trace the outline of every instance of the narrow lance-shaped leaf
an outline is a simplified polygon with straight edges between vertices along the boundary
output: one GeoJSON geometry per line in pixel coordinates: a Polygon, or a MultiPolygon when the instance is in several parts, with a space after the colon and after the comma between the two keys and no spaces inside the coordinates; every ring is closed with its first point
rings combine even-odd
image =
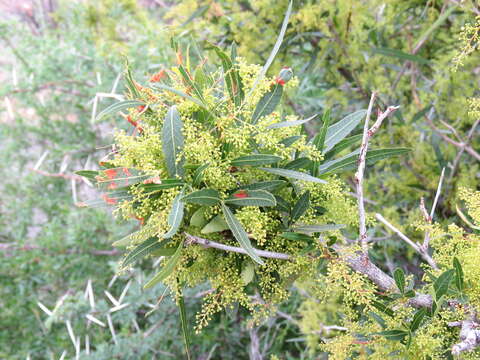
{"type": "Polygon", "coordinates": [[[183,123],[177,110],[176,106],[172,106],[168,111],[163,123],[162,134],[162,147],[166,162],[168,172],[170,176],[174,177],[178,175],[182,177],[184,173],[182,165],[184,161],[178,159],[183,148],[184,144],[184,138],[182,132],[183,123]]]}
{"type": "Polygon", "coordinates": [[[348,115],[344,118],[338,122],[330,126],[327,131],[325,139],[323,152],[327,152],[335,145],[347,136],[350,132],[354,130],[355,128],[366,115],[366,110],[360,110],[348,115]]]}
{"type": "Polygon", "coordinates": [[[397,286],[401,294],[402,293],[403,294],[405,290],[405,275],[402,269],[401,268],[397,268],[394,272],[394,279],[397,286]]]}
{"type": "Polygon", "coordinates": [[[308,209],[310,205],[310,193],[309,191],[305,191],[300,197],[295,204],[292,210],[291,215],[291,222],[293,223],[297,221],[308,209]]]}
{"type": "Polygon", "coordinates": [[[192,203],[209,206],[215,205],[220,202],[220,195],[218,191],[213,189],[201,189],[203,190],[196,191],[186,195],[182,199],[182,201],[192,203]]]}
{"type": "Polygon", "coordinates": [[[347,227],[343,224],[325,224],[323,225],[307,225],[295,226],[294,229],[295,231],[300,233],[309,234],[323,232],[337,230],[347,227]]]}
{"type": "Polygon", "coordinates": [[[280,176],[288,178],[293,178],[293,179],[306,181],[325,184],[327,183],[326,181],[312,176],[308,174],[301,172],[279,168],[258,168],[261,170],[280,176]]]}
{"type": "Polygon", "coordinates": [[[171,92],[190,101],[203,108],[207,110],[208,110],[205,104],[204,104],[199,100],[190,96],[183,92],[174,88],[162,84],[158,84],[152,87],[171,92]]]}
{"type": "Polygon", "coordinates": [[[248,236],[240,222],[236,218],[228,207],[224,204],[222,204],[223,213],[226,221],[231,231],[235,238],[250,257],[259,264],[263,265],[264,263],[260,257],[256,254],[248,236]]]}
{"type": "Polygon", "coordinates": [[[260,81],[262,80],[274,59],[283,41],[284,36],[288,25],[289,20],[292,10],[293,1],[290,1],[283,21],[281,29],[273,49],[268,58],[264,66],[259,74],[255,80],[253,85],[248,94],[249,95],[252,93],[260,81]]]}
{"type": "MultiPolygon", "coordinates": [[[[319,167],[319,174],[321,175],[343,171],[352,169],[356,167],[358,162],[359,150],[357,150],[347,155],[338,159],[326,162],[319,167]]],[[[394,148],[390,149],[377,149],[368,151],[366,157],[366,161],[368,165],[375,163],[377,161],[385,159],[390,157],[404,154],[410,151],[410,149],[404,148],[394,148]]]]}
{"type": "Polygon", "coordinates": [[[325,161],[330,159],[344,150],[349,148],[351,146],[356,143],[360,143],[360,142],[362,138],[363,134],[359,134],[348,137],[344,139],[335,145],[331,150],[326,153],[325,152],[324,159],[325,161]]]}
{"type": "Polygon", "coordinates": [[[151,175],[145,174],[138,170],[133,168],[120,167],[118,168],[110,168],[99,172],[99,175],[96,177],[98,186],[103,190],[112,191],[123,188],[142,182],[151,178],[151,175]]]}
{"type": "Polygon", "coordinates": [[[437,301],[444,295],[447,293],[449,285],[452,279],[454,272],[453,268],[442,273],[436,280],[433,285],[435,293],[435,297],[437,301]]]}
{"type": "Polygon", "coordinates": [[[415,313],[411,322],[409,326],[411,332],[412,331],[413,332],[417,330],[421,324],[421,323],[427,312],[425,308],[422,308],[415,313]]]}
{"type": "Polygon", "coordinates": [[[454,257],[453,261],[453,265],[455,270],[455,284],[456,286],[459,291],[463,291],[464,285],[464,276],[462,267],[457,257],[454,257]]]}
{"type": "MultiPolygon", "coordinates": [[[[184,343],[186,355],[187,355],[187,359],[189,360],[191,359],[190,342],[191,344],[190,334],[188,326],[185,303],[184,304],[184,299],[182,291],[181,290],[179,297],[179,308],[181,325],[184,343]]],[[[178,278],[177,281],[178,283],[178,278]]]]}
{"type": "Polygon", "coordinates": [[[272,113],[280,102],[283,92],[283,85],[276,83],[270,91],[263,95],[259,101],[256,107],[252,117],[252,124],[256,124],[261,117],[266,116],[272,113]]]}
{"type": "Polygon", "coordinates": [[[279,128],[295,126],[299,126],[310,121],[316,117],[317,116],[316,114],[306,119],[290,121],[288,121],[272,124],[267,127],[269,129],[275,129],[279,128]]]}
{"type": "Polygon", "coordinates": [[[262,190],[273,191],[285,185],[287,182],[283,180],[273,180],[269,181],[262,181],[242,186],[241,189],[248,190],[262,190]]]}
{"type": "MultiPolygon", "coordinates": [[[[233,60],[222,50],[218,46],[213,46],[214,50],[221,60],[228,92],[229,92],[230,97],[236,106],[239,107],[243,101],[244,96],[243,87],[240,76],[233,64],[233,60]]],[[[232,44],[232,49],[234,49],[234,44],[232,44]]]]}
{"type": "Polygon", "coordinates": [[[122,260],[121,268],[124,268],[137,261],[161,248],[165,248],[166,243],[161,241],[156,237],[151,237],[137,246],[127,254],[123,261],[122,260]]]}
{"type": "Polygon", "coordinates": [[[204,170],[210,165],[207,163],[197,168],[194,173],[192,181],[192,185],[194,186],[198,186],[201,182],[203,178],[204,172],[204,170]]]}
{"type": "MultiPolygon", "coordinates": [[[[315,136],[313,140],[313,144],[317,149],[318,150],[323,153],[324,152],[323,150],[326,136],[327,132],[331,119],[330,114],[330,110],[328,110],[324,112],[322,119],[322,127],[319,133],[315,136]]],[[[318,175],[318,168],[320,164],[320,162],[318,161],[314,161],[312,167],[311,175],[316,176],[318,175]]]]}
{"type": "Polygon", "coordinates": [[[131,96],[135,98],[139,98],[140,96],[140,94],[138,90],[132,75],[128,62],[126,63],[125,78],[126,84],[128,89],[129,89],[131,96]]]}
{"type": "Polygon", "coordinates": [[[240,157],[235,159],[231,161],[231,165],[236,167],[243,166],[255,166],[271,164],[276,163],[282,160],[282,158],[278,156],[274,155],[266,154],[256,154],[250,155],[240,157]]]}
{"type": "Polygon", "coordinates": [[[191,78],[190,74],[187,71],[183,66],[184,65],[180,65],[179,64],[178,69],[184,80],[189,88],[193,89],[193,91],[202,104],[206,103],[202,93],[195,83],[191,78]]]}
{"type": "Polygon", "coordinates": [[[181,224],[184,214],[184,202],[182,201],[183,193],[183,189],[174,199],[172,203],[172,207],[168,216],[167,219],[168,224],[170,227],[169,231],[161,236],[164,238],[170,238],[176,234],[181,224]]]}
{"type": "Polygon", "coordinates": [[[230,229],[228,225],[221,215],[218,215],[211,219],[209,223],[204,226],[201,231],[202,234],[206,234],[218,232],[230,229]]]}
{"type": "Polygon", "coordinates": [[[420,64],[427,65],[431,62],[429,60],[419,56],[411,54],[406,53],[396,49],[386,48],[372,48],[373,53],[382,55],[399,59],[399,60],[416,62],[420,64]]]}
{"type": "Polygon", "coordinates": [[[148,282],[144,286],[145,289],[151,288],[151,287],[167,278],[174,270],[176,265],[180,259],[183,248],[183,239],[178,246],[173,256],[168,259],[165,264],[163,268],[148,282]]]}
{"type": "Polygon", "coordinates": [[[229,198],[225,200],[225,203],[232,205],[245,206],[276,206],[276,202],[275,198],[272,194],[267,191],[263,190],[240,190],[235,193],[229,198]]]}
{"type": "Polygon", "coordinates": [[[109,106],[103,110],[96,116],[95,121],[99,121],[103,119],[105,117],[109,115],[115,114],[121,111],[124,111],[130,108],[136,108],[134,107],[145,105],[145,103],[141,101],[133,100],[125,100],[113,104],[109,106]]]}
{"type": "Polygon", "coordinates": [[[75,171],[75,174],[86,178],[90,180],[96,181],[96,177],[99,175],[99,171],[89,170],[81,170],[79,171],[75,171]]]}

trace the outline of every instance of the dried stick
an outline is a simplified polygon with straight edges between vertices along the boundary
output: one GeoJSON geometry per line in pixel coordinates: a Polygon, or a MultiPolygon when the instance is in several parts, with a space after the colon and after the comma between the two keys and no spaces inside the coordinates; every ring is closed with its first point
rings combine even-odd
{"type": "Polygon", "coordinates": [[[461,327],[460,334],[460,340],[462,341],[452,346],[452,355],[458,355],[462,352],[475,350],[474,349],[480,345],[480,323],[476,319],[474,315],[470,320],[458,321],[447,323],[451,327],[461,327]]]}
{"type": "MultiPolygon", "coordinates": [[[[196,236],[186,233],[185,234],[187,240],[187,244],[198,244],[206,248],[215,248],[221,250],[230,252],[234,252],[244,254],[248,254],[244,249],[240,247],[236,247],[223,244],[196,236]]],[[[291,256],[287,254],[256,249],[253,250],[257,255],[261,257],[279,259],[284,260],[288,260],[291,256]]]]}
{"type": "Polygon", "coordinates": [[[374,217],[381,222],[388,228],[399,236],[403,240],[409,245],[417,252],[421,255],[421,256],[432,268],[437,270],[438,268],[434,260],[431,258],[426,249],[422,246],[414,242],[406,236],[398,229],[384,218],[382,215],[377,213],[374,217]]]}
{"type": "Polygon", "coordinates": [[[370,138],[377,132],[383,121],[387,117],[399,108],[398,106],[389,106],[385,112],[380,112],[374,125],[369,130],[369,122],[374,102],[377,95],[374,91],[371,96],[367,112],[364,128],[358,163],[358,169],[355,175],[356,191],[358,200],[359,222],[359,241],[365,254],[367,253],[368,247],[367,238],[366,219],[364,203],[363,182],[366,163],[366,157],[370,138]]]}

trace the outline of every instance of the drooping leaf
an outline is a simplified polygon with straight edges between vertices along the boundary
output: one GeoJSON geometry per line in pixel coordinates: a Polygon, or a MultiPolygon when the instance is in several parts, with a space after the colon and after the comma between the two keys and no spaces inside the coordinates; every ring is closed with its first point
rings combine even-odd
{"type": "Polygon", "coordinates": [[[423,309],[420,309],[415,313],[411,322],[409,326],[411,332],[415,332],[419,327],[421,325],[422,321],[427,313],[427,312],[425,308],[421,308],[423,309]]]}
{"type": "Polygon", "coordinates": [[[174,236],[177,232],[180,226],[183,219],[184,213],[184,202],[182,201],[183,193],[183,189],[174,199],[172,203],[172,207],[168,216],[167,219],[168,224],[170,227],[167,233],[163,234],[162,238],[170,238],[174,236]]]}
{"type": "Polygon", "coordinates": [[[280,176],[293,179],[306,181],[325,184],[327,183],[326,181],[312,176],[308,174],[291,170],[279,168],[258,168],[261,170],[280,176]]]}
{"type": "Polygon", "coordinates": [[[176,265],[180,259],[183,248],[183,239],[178,246],[173,256],[170,257],[166,262],[163,268],[149,281],[144,285],[144,288],[147,289],[162,281],[170,275],[171,275],[174,270],[176,265]]]}
{"type": "Polygon", "coordinates": [[[140,101],[134,100],[125,100],[113,104],[103,110],[96,116],[95,120],[96,122],[101,120],[109,115],[115,114],[121,111],[124,111],[130,108],[136,108],[134,107],[145,105],[145,103],[140,101]]]}
{"type": "Polygon", "coordinates": [[[330,126],[327,131],[325,138],[324,147],[323,151],[327,152],[331,149],[338,143],[346,137],[349,133],[355,129],[355,128],[366,115],[366,110],[360,110],[348,115],[344,118],[338,122],[330,126]]]}
{"type": "Polygon", "coordinates": [[[294,223],[307,211],[310,205],[310,193],[309,191],[305,191],[295,204],[292,210],[291,217],[291,222],[294,223]]]}
{"type": "Polygon", "coordinates": [[[464,288],[464,275],[462,267],[457,257],[453,257],[453,266],[455,270],[455,284],[457,288],[460,292],[462,292],[464,288]]]}
{"type": "Polygon", "coordinates": [[[220,195],[218,191],[213,189],[203,189],[191,193],[186,195],[182,199],[182,201],[190,203],[194,203],[202,205],[210,206],[218,204],[220,201],[220,195]]]}
{"type": "MultiPolygon", "coordinates": [[[[350,170],[356,168],[358,164],[359,150],[353,152],[338,159],[329,161],[322,164],[319,168],[319,174],[321,175],[335,173],[342,171],[350,170]]],[[[404,148],[393,148],[389,149],[375,149],[367,151],[366,159],[366,163],[369,165],[381,160],[394,156],[402,155],[410,151],[410,149],[404,148]]]]}
{"type": "Polygon", "coordinates": [[[278,156],[274,155],[266,154],[253,154],[255,155],[250,155],[239,157],[231,161],[231,165],[236,167],[245,166],[257,166],[262,165],[273,164],[278,162],[282,160],[282,158],[278,156]]]}
{"type": "Polygon", "coordinates": [[[262,181],[242,186],[241,189],[248,190],[262,190],[273,191],[278,189],[286,184],[286,181],[282,180],[272,180],[270,181],[262,181]]]}
{"type": "Polygon", "coordinates": [[[178,159],[184,145],[184,138],[182,132],[183,124],[175,105],[169,108],[163,124],[162,131],[162,147],[166,162],[167,168],[169,175],[173,177],[178,176],[182,177],[184,173],[182,165],[183,161],[178,159]]]}
{"type": "Polygon", "coordinates": [[[272,194],[265,190],[240,190],[232,195],[232,196],[225,200],[225,203],[230,205],[245,206],[276,206],[276,202],[275,198],[272,194]]]}
{"type": "Polygon", "coordinates": [[[166,243],[159,241],[158,237],[151,237],[137,246],[127,254],[123,261],[122,260],[121,268],[124,268],[135,262],[152,253],[156,250],[160,248],[164,248],[166,243]]]}
{"type": "Polygon", "coordinates": [[[326,224],[324,225],[307,225],[295,226],[294,229],[295,231],[300,233],[311,234],[321,232],[337,230],[347,227],[343,224],[326,224]]]}
{"type": "Polygon", "coordinates": [[[403,294],[405,290],[405,275],[402,269],[401,268],[397,268],[394,272],[394,279],[397,286],[401,294],[402,293],[403,294]]]}
{"type": "Polygon", "coordinates": [[[435,297],[437,301],[444,295],[447,293],[449,285],[452,280],[454,274],[454,270],[453,269],[449,269],[441,274],[435,281],[433,285],[433,286],[435,293],[435,297]]]}
{"type": "Polygon", "coordinates": [[[263,260],[256,254],[248,236],[240,222],[236,218],[229,208],[224,204],[222,204],[222,208],[225,219],[231,231],[235,238],[239,243],[240,245],[253,260],[261,265],[264,264],[263,260]]]}
{"type": "Polygon", "coordinates": [[[201,231],[202,234],[206,234],[218,232],[230,229],[228,225],[221,215],[217,215],[207,224],[205,225],[201,231]]]}
{"type": "Polygon", "coordinates": [[[298,126],[310,121],[316,117],[317,116],[316,114],[306,119],[292,121],[288,121],[272,124],[267,127],[269,129],[274,129],[293,126],[298,126]]]}
{"type": "Polygon", "coordinates": [[[261,117],[271,114],[279,103],[281,99],[283,92],[283,86],[280,84],[275,84],[272,89],[262,96],[257,105],[253,114],[252,119],[252,124],[256,124],[261,117]]]}

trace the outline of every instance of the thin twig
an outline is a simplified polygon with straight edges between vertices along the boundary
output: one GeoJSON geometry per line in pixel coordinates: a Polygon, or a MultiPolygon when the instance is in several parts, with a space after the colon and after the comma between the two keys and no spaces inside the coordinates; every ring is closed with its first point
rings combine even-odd
{"type": "Polygon", "coordinates": [[[421,256],[432,268],[437,270],[438,268],[435,262],[428,253],[423,247],[414,242],[406,236],[398,229],[384,218],[382,215],[377,213],[375,215],[376,219],[383,223],[384,225],[399,236],[403,240],[409,245],[417,252],[421,255],[421,256]]]}
{"type": "MultiPolygon", "coordinates": [[[[244,254],[248,254],[244,249],[240,247],[236,247],[223,244],[210,240],[202,238],[185,233],[187,240],[187,244],[198,244],[206,248],[215,248],[220,250],[239,253],[244,254]]],[[[291,256],[287,254],[256,249],[253,250],[258,256],[268,258],[272,258],[284,260],[288,260],[291,256]]]]}

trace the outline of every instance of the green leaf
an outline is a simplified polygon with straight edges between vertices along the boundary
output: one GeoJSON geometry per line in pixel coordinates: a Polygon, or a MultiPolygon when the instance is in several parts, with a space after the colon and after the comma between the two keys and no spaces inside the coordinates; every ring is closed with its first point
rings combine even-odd
{"type": "Polygon", "coordinates": [[[453,269],[449,269],[441,274],[435,281],[433,285],[433,286],[435,293],[435,297],[437,301],[444,295],[446,294],[451,281],[454,274],[454,270],[453,269]]]}
{"type": "Polygon", "coordinates": [[[217,215],[206,225],[205,226],[201,231],[202,234],[206,234],[224,231],[229,229],[228,225],[221,215],[217,215]]]}
{"type": "Polygon", "coordinates": [[[295,204],[292,210],[291,217],[291,222],[294,223],[307,211],[310,206],[310,191],[305,191],[295,204]]]}
{"type": "Polygon", "coordinates": [[[464,275],[462,267],[457,257],[453,257],[453,266],[455,270],[455,284],[457,288],[460,292],[462,292],[464,288],[464,275]]]}
{"type": "Polygon", "coordinates": [[[282,180],[273,180],[269,181],[263,181],[250,184],[242,186],[241,189],[250,190],[263,190],[272,191],[276,190],[281,187],[283,187],[286,183],[286,181],[282,180]]]}
{"type": "Polygon", "coordinates": [[[285,147],[289,147],[290,146],[294,143],[301,138],[303,137],[301,136],[296,135],[292,136],[282,139],[279,143],[283,144],[285,147]]]}
{"type": "Polygon", "coordinates": [[[183,239],[178,246],[173,256],[169,258],[163,268],[148,282],[144,285],[144,289],[150,288],[159,282],[163,281],[165,279],[170,275],[171,275],[174,270],[176,265],[180,259],[183,248],[183,239]]]}
{"type": "Polygon", "coordinates": [[[316,114],[306,119],[292,121],[288,121],[272,124],[266,127],[269,129],[274,129],[293,126],[298,126],[310,121],[316,117],[317,116],[316,114]]]}
{"type": "Polygon", "coordinates": [[[183,65],[179,65],[178,68],[179,71],[188,87],[191,88],[198,98],[202,104],[206,104],[205,100],[200,90],[191,78],[189,74],[185,68],[184,69],[183,65]]]}
{"type": "Polygon", "coordinates": [[[295,225],[294,230],[301,233],[310,234],[314,233],[330,231],[342,229],[346,227],[346,225],[342,224],[326,224],[324,225],[308,225],[296,226],[295,225]]]}
{"type": "Polygon", "coordinates": [[[272,113],[280,102],[283,91],[283,86],[279,84],[275,84],[271,90],[262,96],[257,105],[253,114],[252,119],[252,124],[256,124],[261,117],[266,116],[272,113]]]}
{"type": "Polygon", "coordinates": [[[160,181],[162,183],[158,184],[155,183],[145,184],[138,185],[142,188],[143,188],[145,193],[149,193],[167,189],[186,185],[183,181],[176,179],[165,179],[160,181]]]}
{"type": "Polygon", "coordinates": [[[344,139],[337,144],[329,151],[325,154],[324,159],[328,160],[338,154],[342,151],[349,148],[352,145],[356,143],[361,141],[363,134],[358,134],[344,139]]]}
{"type": "Polygon", "coordinates": [[[263,260],[256,254],[248,236],[240,222],[236,218],[228,207],[224,204],[222,204],[223,213],[226,221],[232,233],[240,245],[253,260],[261,265],[264,264],[263,260]]]}
{"type": "Polygon", "coordinates": [[[409,326],[411,332],[413,332],[417,330],[421,324],[421,323],[427,312],[425,308],[421,308],[423,309],[420,309],[415,313],[411,322],[409,326]]]}
{"type": "Polygon", "coordinates": [[[338,122],[330,126],[329,127],[326,134],[325,139],[324,147],[323,151],[326,153],[349,134],[349,133],[355,129],[355,128],[366,115],[366,110],[360,110],[348,115],[344,118],[338,122]]]}
{"type": "Polygon", "coordinates": [[[130,95],[135,98],[140,98],[140,94],[134,81],[133,78],[128,62],[126,64],[125,77],[126,85],[129,91],[130,91],[130,95]]]}
{"type": "Polygon", "coordinates": [[[309,243],[313,241],[313,239],[312,237],[305,234],[293,232],[285,232],[281,234],[281,237],[285,238],[289,240],[296,241],[302,241],[307,242],[309,243]]]}
{"type": "Polygon", "coordinates": [[[248,285],[254,278],[255,272],[255,266],[252,262],[248,260],[249,261],[245,261],[243,265],[244,265],[240,275],[244,284],[244,285],[248,285]]]}
{"type": "Polygon", "coordinates": [[[167,168],[169,175],[175,177],[176,175],[183,176],[184,171],[182,166],[183,160],[179,162],[178,158],[184,146],[184,138],[182,132],[183,123],[177,110],[176,106],[172,106],[168,111],[163,123],[162,134],[162,147],[166,162],[167,168]]]}
{"type": "Polygon", "coordinates": [[[151,175],[147,175],[136,169],[132,168],[111,168],[99,172],[99,176],[97,178],[97,183],[99,187],[103,190],[112,191],[116,191],[127,190],[123,188],[145,181],[144,180],[151,178],[151,175]]]}
{"type": "MultiPolygon", "coordinates": [[[[329,161],[322,164],[319,168],[319,174],[322,175],[326,174],[337,173],[340,171],[344,171],[356,168],[358,164],[359,152],[359,149],[338,159],[329,161]]],[[[390,157],[404,154],[410,151],[410,149],[404,148],[392,148],[390,149],[376,149],[368,151],[366,157],[366,162],[369,166],[377,161],[385,159],[390,157]]]]}
{"type": "Polygon", "coordinates": [[[123,261],[122,260],[121,268],[124,268],[146,256],[150,254],[157,249],[165,247],[165,243],[160,241],[159,241],[158,237],[151,237],[137,246],[127,254],[123,261]]]}
{"type": "Polygon", "coordinates": [[[380,332],[374,333],[374,335],[379,335],[384,336],[387,340],[396,341],[402,341],[408,334],[408,332],[404,330],[398,329],[394,329],[396,330],[388,330],[380,332]]]}
{"type": "Polygon", "coordinates": [[[293,178],[293,179],[306,181],[325,184],[327,183],[327,181],[317,178],[305,173],[286,169],[278,168],[259,168],[259,169],[273,174],[276,175],[288,178],[293,178]]]}
{"type": "MultiPolygon", "coordinates": [[[[191,354],[190,347],[191,341],[186,312],[186,307],[184,301],[183,293],[184,292],[180,291],[178,305],[179,303],[179,309],[180,317],[182,332],[187,359],[190,360],[191,358],[191,354]]],[[[178,283],[178,278],[177,281],[178,283]]]]}
{"type": "Polygon", "coordinates": [[[194,173],[192,183],[193,186],[198,186],[201,182],[203,179],[204,171],[209,165],[209,163],[207,163],[197,168],[194,173]]]}
{"type": "Polygon", "coordinates": [[[306,157],[300,157],[284,165],[284,169],[292,170],[296,170],[301,168],[305,169],[309,168],[312,164],[312,160],[306,157]]]}
{"type": "Polygon", "coordinates": [[[245,166],[255,166],[271,164],[276,163],[282,160],[282,158],[278,156],[274,155],[266,154],[256,154],[250,155],[240,157],[235,159],[231,161],[231,165],[236,167],[245,166]]]}
{"type": "Polygon", "coordinates": [[[384,304],[378,301],[374,300],[372,300],[371,304],[376,308],[386,314],[392,317],[393,317],[394,314],[393,310],[392,310],[384,304]]]}
{"type": "Polygon", "coordinates": [[[182,200],[183,194],[183,189],[174,199],[172,203],[172,208],[168,216],[167,221],[170,227],[169,231],[161,236],[164,238],[170,238],[174,236],[177,232],[180,226],[183,219],[184,213],[184,202],[180,200],[182,200]]]}
{"type": "Polygon", "coordinates": [[[401,268],[397,268],[394,272],[394,279],[397,286],[401,294],[402,293],[403,294],[405,290],[405,275],[402,269],[401,268]]]}
{"type": "Polygon", "coordinates": [[[281,196],[275,195],[276,203],[277,201],[277,206],[276,208],[280,211],[288,213],[290,213],[291,207],[289,203],[284,199],[281,196]]]}
{"type": "Polygon", "coordinates": [[[158,84],[152,87],[171,92],[185,99],[190,101],[203,108],[207,110],[209,109],[199,100],[190,96],[183,92],[174,88],[162,84],[158,84]]]}
{"type": "Polygon", "coordinates": [[[396,58],[405,61],[410,61],[425,65],[431,64],[429,60],[419,56],[411,54],[406,53],[402,51],[396,49],[386,48],[372,48],[373,53],[396,58]]]}
{"type": "Polygon", "coordinates": [[[135,232],[130,234],[124,237],[123,238],[112,243],[112,246],[117,247],[125,247],[129,245],[135,238],[135,235],[138,235],[138,231],[135,232]]]}
{"type": "Polygon", "coordinates": [[[276,202],[275,198],[272,194],[265,190],[250,190],[246,191],[241,189],[239,192],[233,194],[232,196],[225,200],[225,203],[230,205],[245,206],[276,206],[276,202]],[[236,197],[241,196],[242,197],[236,197]]]}
{"type": "Polygon", "coordinates": [[[252,93],[258,84],[263,78],[268,70],[276,55],[283,41],[284,36],[288,25],[289,20],[292,10],[293,1],[290,1],[289,5],[285,14],[281,29],[274,46],[264,66],[259,74],[256,78],[253,85],[248,94],[249,95],[252,93]]]}
{"type": "Polygon", "coordinates": [[[190,203],[194,203],[202,205],[210,206],[218,204],[220,201],[220,195],[218,191],[213,189],[201,189],[203,190],[196,191],[184,196],[182,199],[182,201],[190,203]]]}
{"type": "Polygon", "coordinates": [[[99,171],[87,170],[81,170],[79,171],[75,171],[75,174],[86,178],[91,180],[96,181],[96,176],[100,175],[99,174],[99,171]]]}
{"type": "Polygon", "coordinates": [[[109,115],[115,114],[121,111],[124,111],[130,108],[134,108],[138,106],[145,105],[145,103],[140,101],[134,100],[124,100],[126,101],[121,101],[113,104],[109,106],[103,110],[96,116],[95,121],[99,121],[103,119],[105,117],[109,115]]]}
{"type": "MultiPolygon", "coordinates": [[[[330,114],[330,110],[328,110],[324,112],[322,119],[322,126],[320,132],[314,137],[312,142],[313,144],[317,149],[318,150],[323,153],[323,149],[327,132],[331,119],[330,114]]],[[[314,161],[312,167],[311,175],[316,176],[317,176],[320,163],[319,161],[314,161]]]]}
{"type": "MultiPolygon", "coordinates": [[[[239,73],[235,67],[234,67],[232,59],[222,50],[218,46],[213,46],[214,50],[221,60],[224,73],[225,81],[230,97],[234,103],[237,108],[242,104],[244,96],[243,85],[239,73]]],[[[232,45],[232,51],[234,48],[233,43],[232,45]]]]}
{"type": "Polygon", "coordinates": [[[190,225],[193,226],[201,228],[207,224],[207,220],[205,216],[206,207],[200,207],[200,208],[196,210],[193,214],[190,219],[190,225]]]}

